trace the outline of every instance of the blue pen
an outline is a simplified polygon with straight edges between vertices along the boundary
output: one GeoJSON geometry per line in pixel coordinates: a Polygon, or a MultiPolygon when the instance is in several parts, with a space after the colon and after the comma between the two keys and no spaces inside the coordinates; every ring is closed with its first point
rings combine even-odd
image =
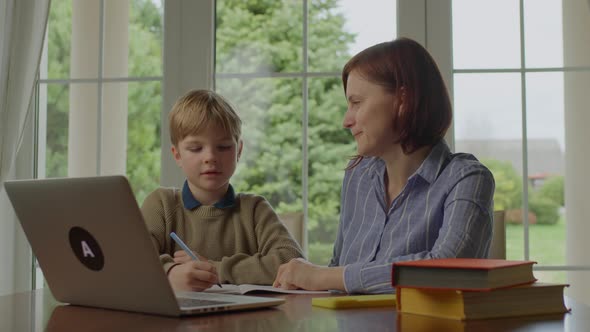
{"type": "MultiPolygon", "coordinates": [[[[195,261],[201,261],[184,242],[173,232],[171,232],[170,235],[173,240],[195,261]]],[[[216,284],[220,287],[222,287],[220,283],[218,283],[216,284]]]]}

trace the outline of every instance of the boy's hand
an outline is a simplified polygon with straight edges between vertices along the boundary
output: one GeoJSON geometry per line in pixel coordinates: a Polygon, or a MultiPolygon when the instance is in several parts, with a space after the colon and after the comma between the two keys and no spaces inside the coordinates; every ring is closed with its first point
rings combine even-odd
{"type": "Polygon", "coordinates": [[[215,268],[212,264],[205,260],[201,261],[192,261],[191,261],[174,266],[169,270],[168,279],[174,290],[195,291],[202,291],[218,283],[218,276],[215,268]]]}
{"type": "MultiPolygon", "coordinates": [[[[174,262],[182,264],[190,261],[193,259],[183,250],[179,250],[174,253],[174,262]]],[[[205,257],[200,255],[193,251],[193,255],[194,254],[198,257],[200,261],[207,261],[209,260],[205,257]]]]}

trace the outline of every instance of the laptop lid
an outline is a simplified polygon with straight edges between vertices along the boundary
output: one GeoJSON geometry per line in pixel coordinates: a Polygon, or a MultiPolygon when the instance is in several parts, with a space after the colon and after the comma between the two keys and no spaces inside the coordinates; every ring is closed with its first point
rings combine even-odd
{"type": "Polygon", "coordinates": [[[59,301],[79,305],[175,316],[186,314],[242,309],[275,305],[285,302],[281,299],[246,297],[210,297],[222,294],[186,293],[191,298],[210,299],[203,304],[192,301],[182,310],[162,268],[128,181],[124,176],[102,176],[98,177],[5,181],[6,191],[54,297],[59,301]]]}

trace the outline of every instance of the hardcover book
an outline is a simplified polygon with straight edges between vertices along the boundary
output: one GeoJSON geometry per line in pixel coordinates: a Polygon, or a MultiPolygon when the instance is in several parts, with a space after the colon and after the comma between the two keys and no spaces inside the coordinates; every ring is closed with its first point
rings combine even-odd
{"type": "Polygon", "coordinates": [[[437,289],[443,289],[478,290],[483,291],[532,283],[536,281],[533,275],[532,266],[537,262],[529,261],[515,261],[491,259],[452,258],[450,259],[434,259],[428,260],[406,261],[393,263],[392,272],[392,286],[397,287],[430,288],[437,289]]]}
{"type": "Polygon", "coordinates": [[[534,283],[528,285],[485,291],[473,291],[433,289],[403,288],[397,288],[397,310],[401,313],[407,313],[458,320],[463,320],[536,315],[562,314],[568,312],[564,302],[563,293],[564,287],[569,286],[564,284],[534,283]]]}

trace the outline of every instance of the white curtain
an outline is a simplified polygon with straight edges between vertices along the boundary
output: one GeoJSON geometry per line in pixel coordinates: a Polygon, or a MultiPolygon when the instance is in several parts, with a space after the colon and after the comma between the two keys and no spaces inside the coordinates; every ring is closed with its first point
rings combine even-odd
{"type": "Polygon", "coordinates": [[[22,235],[22,231],[16,220],[12,207],[5,193],[3,183],[7,180],[14,178],[16,173],[15,164],[18,149],[24,135],[25,120],[33,115],[29,111],[32,99],[35,80],[41,55],[49,9],[50,0],[0,0],[0,267],[0,295],[28,289],[30,285],[31,267],[27,257],[31,255],[22,249],[27,247],[26,239],[22,235]]]}

